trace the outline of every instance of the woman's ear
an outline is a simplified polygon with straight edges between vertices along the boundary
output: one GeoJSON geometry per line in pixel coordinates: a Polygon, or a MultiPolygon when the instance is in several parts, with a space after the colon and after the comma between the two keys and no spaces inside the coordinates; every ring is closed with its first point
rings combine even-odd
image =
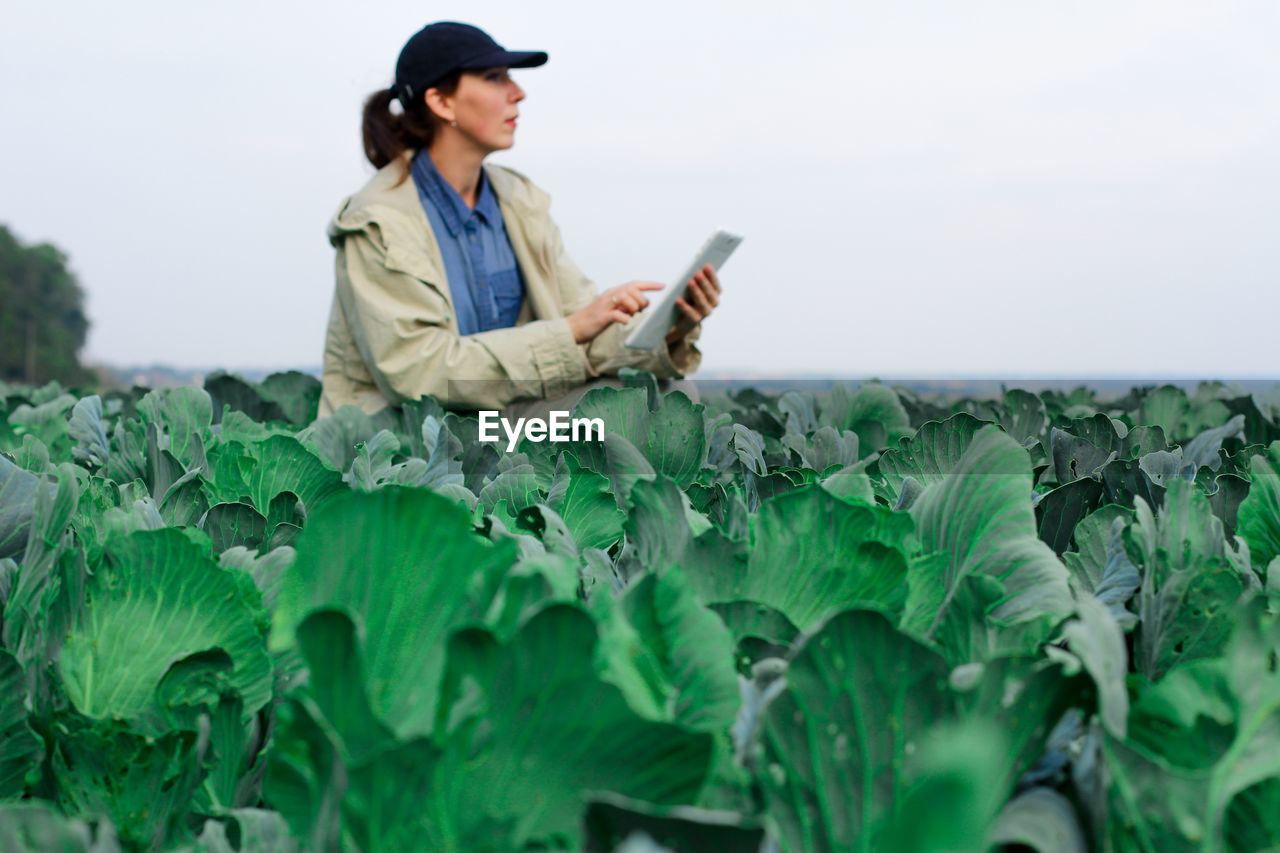
{"type": "Polygon", "coordinates": [[[429,112],[441,119],[447,124],[453,121],[455,117],[450,97],[443,94],[438,88],[432,87],[426,90],[422,96],[429,112]]]}

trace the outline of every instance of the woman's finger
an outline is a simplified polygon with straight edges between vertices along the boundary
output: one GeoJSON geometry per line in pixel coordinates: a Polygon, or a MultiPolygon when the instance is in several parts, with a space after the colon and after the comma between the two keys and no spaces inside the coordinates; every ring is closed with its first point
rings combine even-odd
{"type": "Polygon", "coordinates": [[[700,273],[699,284],[699,289],[706,299],[708,310],[718,305],[718,291],[714,286],[710,277],[700,273]]]}
{"type": "Polygon", "coordinates": [[[627,291],[625,287],[618,287],[607,292],[609,307],[623,310],[629,313],[635,313],[638,304],[633,296],[627,291]]]}
{"type": "Polygon", "coordinates": [[[704,290],[704,285],[696,279],[689,287],[690,300],[703,317],[710,314],[712,306],[704,290]]]}
{"type": "Polygon", "coordinates": [[[650,300],[643,294],[643,290],[638,283],[627,286],[627,294],[633,299],[641,310],[650,304],[650,300]]]}
{"type": "MultiPolygon", "coordinates": [[[[682,298],[676,300],[676,307],[688,322],[684,327],[691,328],[701,322],[702,316],[697,310],[682,298]]],[[[677,326],[682,325],[678,321],[677,326]]]]}
{"type": "Polygon", "coordinates": [[[712,305],[718,305],[719,297],[722,291],[718,277],[714,269],[709,265],[705,268],[706,272],[706,279],[708,284],[707,291],[712,300],[712,305]]]}
{"type": "Polygon", "coordinates": [[[715,268],[708,264],[704,268],[707,274],[707,277],[711,285],[711,290],[717,297],[721,292],[721,286],[715,268]]]}
{"type": "Polygon", "coordinates": [[[690,285],[696,284],[701,291],[707,298],[709,305],[713,307],[718,303],[718,288],[715,286],[713,278],[714,273],[710,265],[706,265],[703,269],[699,270],[691,280],[690,285]]]}

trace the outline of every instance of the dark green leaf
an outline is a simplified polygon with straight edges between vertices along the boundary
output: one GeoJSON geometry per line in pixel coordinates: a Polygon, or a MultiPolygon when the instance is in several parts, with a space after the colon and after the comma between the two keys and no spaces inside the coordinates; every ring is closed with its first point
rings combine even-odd
{"type": "Polygon", "coordinates": [[[896,499],[903,480],[909,476],[923,487],[939,481],[956,468],[974,436],[985,424],[967,413],[958,413],[945,421],[925,423],[912,438],[900,441],[897,447],[884,451],[876,464],[880,473],[886,478],[890,502],[896,499]]]}
{"type": "Polygon", "coordinates": [[[635,833],[643,833],[663,848],[678,853],[701,853],[706,850],[721,853],[759,853],[766,834],[755,820],[730,812],[712,811],[684,806],[654,806],[643,802],[615,796],[603,796],[588,803],[584,819],[585,849],[588,853],[614,853],[635,833]]]}
{"type": "Polygon", "coordinates": [[[8,651],[0,648],[0,802],[23,795],[26,775],[39,764],[44,754],[44,744],[29,726],[28,695],[27,684],[21,665],[8,651]]]}
{"type": "Polygon", "coordinates": [[[73,450],[73,455],[76,461],[90,468],[96,468],[104,465],[109,455],[109,443],[103,420],[102,400],[96,394],[79,400],[73,408],[68,425],[68,436],[78,444],[73,450]]]}
{"type": "Polygon", "coordinates": [[[450,500],[434,493],[390,487],[371,493],[341,493],[308,520],[307,528],[296,542],[297,556],[283,578],[273,628],[273,647],[289,646],[297,626],[314,610],[340,608],[352,615],[365,637],[365,669],[371,706],[382,721],[403,738],[428,734],[433,728],[446,637],[455,627],[483,612],[492,599],[501,576],[516,559],[512,544],[491,545],[474,535],[470,516],[450,500]]]}
{"type": "Polygon", "coordinates": [[[450,640],[448,670],[442,695],[443,708],[454,708],[444,755],[434,772],[442,793],[436,809],[454,827],[453,838],[475,838],[487,824],[489,843],[499,849],[518,849],[529,841],[574,840],[579,836],[581,811],[589,792],[605,790],[655,803],[677,804],[690,802],[704,782],[711,754],[711,736],[638,718],[615,688],[598,680],[593,660],[597,629],[585,614],[569,605],[553,605],[528,621],[505,647],[480,628],[460,631],[450,640]],[[565,713],[564,709],[592,708],[591,714],[565,713]]]}
{"type": "Polygon", "coordinates": [[[809,638],[787,667],[786,688],[767,708],[763,732],[765,766],[759,777],[766,795],[767,811],[779,827],[782,844],[790,851],[875,850],[904,802],[911,780],[902,777],[910,755],[923,746],[928,733],[955,714],[946,686],[948,667],[939,655],[897,631],[882,615],[868,611],[847,611],[832,618],[809,638]],[[867,725],[871,720],[894,720],[894,727],[867,725]]]}
{"type": "Polygon", "coordinates": [[[692,403],[681,391],[664,396],[661,408],[656,412],[649,411],[644,390],[634,388],[620,389],[603,387],[590,390],[579,402],[572,413],[578,418],[602,418],[606,426],[606,435],[612,433],[626,438],[648,461],[655,471],[669,477],[683,488],[695,480],[706,459],[706,439],[701,405],[692,403]]]}
{"type": "MultiPolygon", "coordinates": [[[[1073,610],[1065,566],[1037,534],[1030,500],[1031,484],[1030,465],[1026,451],[997,427],[989,426],[980,431],[948,477],[928,487],[911,509],[924,552],[942,554],[941,560],[913,563],[912,592],[904,622],[932,637],[947,617],[965,578],[983,576],[1001,586],[999,599],[989,605],[991,618],[1002,624],[1037,623],[1047,627],[1073,610]]],[[[1033,637],[1027,643],[1037,645],[1033,637]]]]}
{"type": "Polygon", "coordinates": [[[237,503],[219,503],[209,509],[201,523],[201,528],[210,536],[215,553],[220,553],[232,547],[241,546],[256,550],[267,537],[267,519],[254,508],[246,504],[237,503]]]}
{"type": "Polygon", "coordinates": [[[581,466],[571,452],[565,451],[559,457],[547,503],[563,519],[579,548],[609,548],[622,537],[623,516],[610,489],[609,478],[581,466]]]}
{"type": "Polygon", "coordinates": [[[250,601],[230,571],[218,567],[208,555],[176,529],[136,533],[109,546],[110,562],[98,570],[88,584],[86,608],[79,616],[60,654],[59,665],[69,699],[82,714],[96,719],[129,718],[148,728],[156,726],[155,690],[173,660],[218,647],[228,654],[236,667],[229,683],[244,699],[245,713],[250,715],[267,702],[271,694],[271,669],[264,643],[256,627],[256,602],[250,601]]]}
{"type": "Polygon", "coordinates": [[[39,477],[22,469],[4,456],[0,456],[0,558],[20,556],[26,549],[28,537],[35,509],[37,492],[41,486],[39,477]]]}
{"type": "Polygon", "coordinates": [[[1270,445],[1265,456],[1255,456],[1250,463],[1251,484],[1248,495],[1240,504],[1238,514],[1238,533],[1248,545],[1253,563],[1257,566],[1265,566],[1280,554],[1280,439],[1270,445]]]}
{"type": "Polygon", "coordinates": [[[696,730],[726,732],[733,723],[739,704],[739,692],[733,663],[734,639],[715,613],[699,604],[680,571],[670,570],[660,575],[647,575],[629,587],[621,600],[622,610],[659,663],[672,690],[668,711],[672,721],[696,730]]]}

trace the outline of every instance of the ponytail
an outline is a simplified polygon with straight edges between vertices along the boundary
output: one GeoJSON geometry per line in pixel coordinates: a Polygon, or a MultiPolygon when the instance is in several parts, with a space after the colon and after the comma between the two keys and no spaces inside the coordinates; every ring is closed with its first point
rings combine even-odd
{"type": "Polygon", "coordinates": [[[384,89],[371,94],[365,101],[363,111],[362,132],[364,152],[375,168],[381,168],[396,159],[407,148],[401,124],[402,116],[394,115],[389,107],[394,96],[390,90],[384,89]]]}
{"type": "MultiPolygon", "coordinates": [[[[391,103],[397,96],[394,89],[381,89],[368,96],[364,102],[362,122],[362,135],[365,154],[374,167],[379,169],[396,160],[408,149],[422,149],[428,147],[441,120],[427,106],[421,95],[406,104],[402,101],[403,110],[396,113],[391,112],[391,103]]],[[[455,72],[433,86],[444,94],[452,94],[456,91],[461,73],[455,72]]]]}

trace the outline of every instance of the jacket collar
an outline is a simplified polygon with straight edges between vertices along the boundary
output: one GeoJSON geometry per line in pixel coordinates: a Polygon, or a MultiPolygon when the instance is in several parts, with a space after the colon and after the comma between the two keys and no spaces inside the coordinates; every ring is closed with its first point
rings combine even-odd
{"type": "MultiPolygon", "coordinates": [[[[331,221],[328,230],[331,243],[337,246],[346,234],[368,230],[376,224],[386,251],[386,265],[427,282],[445,283],[443,260],[410,172],[414,149],[377,171],[361,190],[346,200],[331,221]]],[[[534,319],[553,319],[561,316],[555,289],[555,258],[551,257],[547,229],[550,198],[523,175],[506,167],[484,164],[485,177],[497,199],[514,253],[527,282],[526,296],[534,319]]],[[[453,311],[452,297],[446,285],[437,287],[453,311]]]]}
{"type": "MultiPolygon", "coordinates": [[[[333,223],[341,229],[343,221],[356,218],[371,208],[390,208],[410,216],[419,216],[426,228],[426,219],[410,172],[412,160],[417,150],[408,150],[395,160],[378,170],[361,190],[346,200],[333,223]]],[[[483,168],[487,184],[491,187],[505,216],[508,209],[520,215],[545,214],[549,206],[549,197],[519,173],[501,166],[485,164],[483,168]]]]}

